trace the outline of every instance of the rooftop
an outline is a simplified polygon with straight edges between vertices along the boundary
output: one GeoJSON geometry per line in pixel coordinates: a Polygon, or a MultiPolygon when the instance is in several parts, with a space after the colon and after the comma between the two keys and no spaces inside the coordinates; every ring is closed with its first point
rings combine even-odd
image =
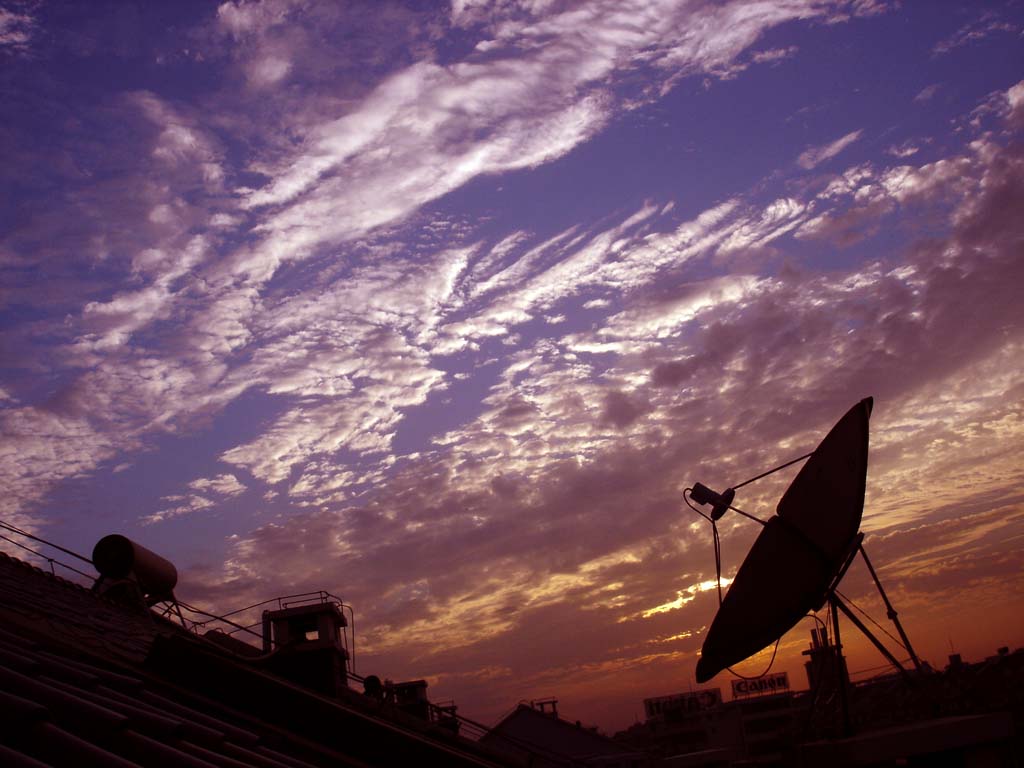
{"type": "Polygon", "coordinates": [[[245,658],[148,610],[122,604],[0,552],[0,764],[19,766],[62,765],[133,766],[258,766],[262,768],[395,765],[501,766],[518,764],[446,728],[404,714],[391,705],[348,688],[333,696],[322,695],[260,667],[259,659],[245,658]]]}

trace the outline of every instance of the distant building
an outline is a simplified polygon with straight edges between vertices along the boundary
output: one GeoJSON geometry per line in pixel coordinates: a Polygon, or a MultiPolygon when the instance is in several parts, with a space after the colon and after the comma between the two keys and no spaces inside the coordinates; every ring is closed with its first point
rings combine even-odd
{"type": "Polygon", "coordinates": [[[944,673],[926,670],[905,680],[896,672],[850,685],[844,659],[821,632],[813,637],[806,669],[812,690],[796,694],[785,690],[789,683],[778,675],[734,682],[734,700],[703,707],[699,701],[711,702],[714,697],[698,691],[644,699],[646,721],[616,735],[616,741],[654,754],[664,767],[799,766],[806,768],[850,766],[941,765],[972,767],[1015,765],[1013,756],[1024,754],[1024,652],[1002,648],[983,662],[970,665],[954,654],[944,673]],[[840,687],[845,682],[850,733],[844,733],[840,687]]]}
{"type": "Polygon", "coordinates": [[[521,704],[479,741],[534,768],[545,768],[569,764],[610,768],[647,768],[655,764],[644,751],[631,748],[597,733],[596,729],[586,728],[578,721],[574,723],[560,718],[557,712],[557,701],[551,698],[527,704],[521,704]]]}
{"type": "Polygon", "coordinates": [[[716,695],[704,690],[645,700],[645,711],[652,712],[646,721],[616,735],[616,739],[635,748],[648,751],[662,759],[664,765],[681,766],[730,766],[743,759],[755,759],[762,764],[781,763],[792,743],[793,697],[790,693],[752,696],[723,703],[719,689],[711,689],[716,695]]]}

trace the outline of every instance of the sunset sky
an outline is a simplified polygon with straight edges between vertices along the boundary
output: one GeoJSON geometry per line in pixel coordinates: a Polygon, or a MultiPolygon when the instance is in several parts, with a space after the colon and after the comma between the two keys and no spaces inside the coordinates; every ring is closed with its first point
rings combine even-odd
{"type": "MultiPolygon", "coordinates": [[[[717,608],[710,527],[683,504],[682,490],[697,481],[721,489],[812,449],[850,405],[874,395],[864,541],[922,657],[941,667],[952,648],[970,660],[1024,644],[1024,20],[1024,3],[893,0],[311,2],[92,3],[0,0],[0,517],[87,555],[101,535],[119,531],[167,557],[180,569],[179,598],[220,612],[302,589],[329,589],[355,606],[359,673],[430,680],[430,694],[489,724],[522,699],[558,696],[562,714],[614,731],[632,723],[644,698],[690,689],[702,637],[717,608]]],[[[722,521],[724,576],[733,576],[759,527],[733,513],[722,521]]],[[[736,505],[767,518],[796,467],[740,490],[736,505]]],[[[810,620],[783,637],[775,667],[801,688],[810,620]]],[[[858,563],[842,590],[881,621],[885,616],[858,563]]],[[[852,671],[884,663],[847,628],[852,671]]],[[[742,665],[747,674],[764,668],[767,653],[742,665]]],[[[729,698],[729,673],[712,681],[729,698]]]]}

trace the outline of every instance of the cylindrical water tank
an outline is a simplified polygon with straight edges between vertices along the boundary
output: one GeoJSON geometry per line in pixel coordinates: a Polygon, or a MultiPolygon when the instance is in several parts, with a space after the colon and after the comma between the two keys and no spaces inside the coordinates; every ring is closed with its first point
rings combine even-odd
{"type": "Polygon", "coordinates": [[[164,558],[122,535],[114,534],[103,537],[94,547],[92,557],[94,565],[102,576],[113,579],[122,579],[134,576],[141,590],[148,595],[170,596],[177,581],[177,572],[175,566],[164,558]]]}

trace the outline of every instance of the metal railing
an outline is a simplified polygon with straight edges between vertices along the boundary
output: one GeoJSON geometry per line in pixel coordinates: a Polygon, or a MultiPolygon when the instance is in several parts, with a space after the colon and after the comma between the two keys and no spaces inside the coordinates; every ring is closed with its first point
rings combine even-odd
{"type": "MultiPolygon", "coordinates": [[[[52,575],[57,575],[56,565],[87,579],[94,583],[97,577],[36,549],[5,534],[0,534],[0,539],[46,562],[48,565],[52,575]]],[[[31,541],[58,551],[77,559],[92,566],[93,564],[91,560],[75,552],[36,536],[4,521],[0,520],[0,530],[19,536],[23,539],[31,541]]]]}
{"type": "Polygon", "coordinates": [[[348,626],[343,628],[343,645],[349,654],[348,665],[348,674],[355,674],[356,652],[354,609],[339,597],[325,590],[315,591],[278,596],[236,609],[223,614],[214,614],[178,600],[166,602],[162,615],[166,617],[178,609],[183,609],[189,613],[204,617],[198,620],[181,616],[187,628],[196,634],[213,629],[219,629],[230,636],[240,633],[251,635],[264,643],[275,645],[273,638],[264,638],[262,630],[262,612],[259,619],[248,624],[241,624],[228,618],[234,616],[241,616],[266,606],[276,605],[278,610],[302,605],[334,603],[344,612],[348,612],[348,626]],[[222,630],[220,624],[231,628],[222,630]],[[257,627],[261,628],[260,632],[254,631],[257,627]]]}

